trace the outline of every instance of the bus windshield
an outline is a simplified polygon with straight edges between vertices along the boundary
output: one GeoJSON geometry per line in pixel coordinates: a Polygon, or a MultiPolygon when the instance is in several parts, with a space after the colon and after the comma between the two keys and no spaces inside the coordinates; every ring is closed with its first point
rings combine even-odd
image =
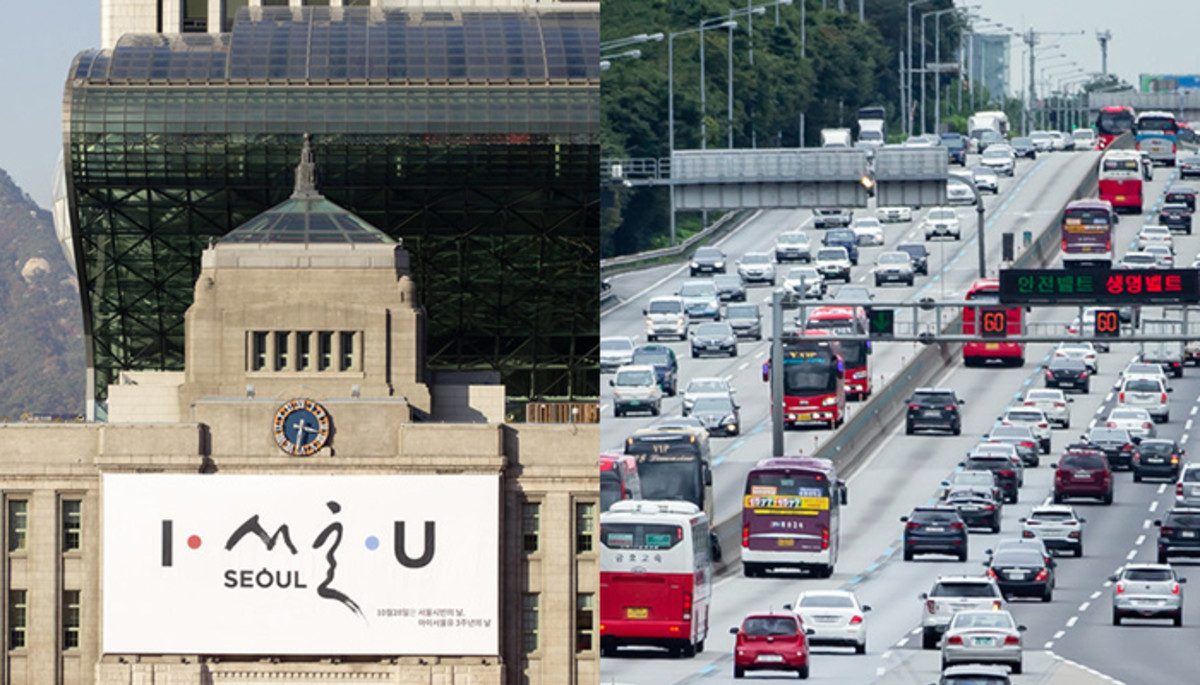
{"type": "Polygon", "coordinates": [[[1068,209],[1065,214],[1065,220],[1064,225],[1069,232],[1088,232],[1109,224],[1109,213],[1102,209],[1068,209]]]}
{"type": "Polygon", "coordinates": [[[792,472],[768,471],[755,471],[748,475],[745,495],[785,495],[805,497],[829,497],[829,482],[825,477],[814,474],[800,474],[792,472]]]}
{"type": "Polygon", "coordinates": [[[1139,133],[1157,132],[1171,133],[1175,133],[1177,129],[1174,118],[1160,117],[1143,117],[1138,122],[1138,129],[1139,133]]]}
{"type": "Polygon", "coordinates": [[[1097,128],[1099,133],[1109,135],[1119,135],[1128,131],[1132,128],[1133,122],[1133,116],[1127,109],[1117,112],[1102,111],[1097,120],[1097,128]]]}
{"type": "Polygon", "coordinates": [[[646,460],[639,463],[639,474],[641,482],[643,499],[652,500],[674,500],[690,502],[704,507],[704,494],[702,490],[700,472],[701,467],[698,456],[679,454],[670,455],[654,454],[646,456],[646,460]]]}
{"type": "Polygon", "coordinates": [[[830,355],[826,354],[802,359],[785,359],[783,384],[785,395],[801,395],[813,393],[823,393],[834,392],[837,387],[837,375],[834,362],[830,355]]]}
{"type": "Polygon", "coordinates": [[[866,341],[843,341],[841,346],[843,359],[846,367],[851,368],[855,368],[860,367],[866,364],[868,347],[866,341]]]}
{"type": "Polygon", "coordinates": [[[972,302],[979,303],[999,303],[999,290],[993,290],[988,291],[984,290],[979,290],[968,294],[966,299],[972,302]]]}

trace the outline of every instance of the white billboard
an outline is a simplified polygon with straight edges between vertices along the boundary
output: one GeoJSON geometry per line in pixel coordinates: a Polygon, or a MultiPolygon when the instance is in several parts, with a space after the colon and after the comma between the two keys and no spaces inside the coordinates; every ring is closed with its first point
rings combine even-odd
{"type": "Polygon", "coordinates": [[[110,653],[378,655],[498,655],[499,476],[311,476],[108,474],[103,475],[103,652],[110,653]]]}

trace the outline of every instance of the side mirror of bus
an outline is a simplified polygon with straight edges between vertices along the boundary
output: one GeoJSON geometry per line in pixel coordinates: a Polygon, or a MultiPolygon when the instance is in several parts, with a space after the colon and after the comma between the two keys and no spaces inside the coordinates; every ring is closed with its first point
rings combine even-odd
{"type": "Polygon", "coordinates": [[[839,504],[842,506],[846,506],[848,503],[848,495],[846,487],[843,485],[839,485],[839,504]]]}
{"type": "Polygon", "coordinates": [[[615,387],[615,379],[610,379],[609,382],[609,386],[611,387],[615,387]]]}

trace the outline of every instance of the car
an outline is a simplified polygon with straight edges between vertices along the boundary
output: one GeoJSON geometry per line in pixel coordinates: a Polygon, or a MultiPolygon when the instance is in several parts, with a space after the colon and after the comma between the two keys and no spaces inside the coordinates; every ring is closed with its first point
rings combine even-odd
{"type": "Polygon", "coordinates": [[[1154,163],[1150,156],[1148,151],[1139,150],[1139,156],[1142,166],[1144,181],[1151,181],[1154,177],[1154,163]]]}
{"type": "Polygon", "coordinates": [[[1015,172],[1015,157],[1012,148],[997,146],[991,146],[981,156],[980,165],[993,169],[996,173],[1012,177],[1015,172]]]}
{"type": "Polygon", "coordinates": [[[1158,218],[1159,224],[1163,225],[1172,230],[1180,230],[1189,236],[1192,232],[1192,214],[1194,210],[1190,209],[1186,204],[1167,202],[1161,206],[1158,218]]]}
{"type": "Polygon", "coordinates": [[[1140,438],[1133,437],[1127,429],[1103,426],[1097,426],[1090,429],[1087,434],[1081,436],[1082,444],[1103,452],[1112,468],[1131,468],[1133,455],[1140,438]]]}
{"type": "Polygon", "coordinates": [[[1009,548],[997,551],[983,564],[987,567],[986,574],[995,581],[1007,600],[1016,597],[1035,597],[1044,602],[1051,602],[1056,581],[1055,572],[1055,563],[1034,549],[1009,548]]]}
{"type": "Polygon", "coordinates": [[[825,247],[845,247],[852,265],[858,265],[859,252],[858,247],[858,241],[855,232],[849,228],[836,228],[828,231],[823,235],[821,243],[825,247]]]}
{"type": "Polygon", "coordinates": [[[682,393],[682,415],[688,416],[696,400],[702,397],[716,396],[721,397],[730,397],[735,391],[726,379],[718,377],[697,377],[689,381],[682,393]]]}
{"type": "Polygon", "coordinates": [[[717,288],[718,296],[721,302],[745,302],[747,297],[746,285],[739,274],[720,274],[713,277],[713,281],[717,288]]]}
{"type": "Polygon", "coordinates": [[[1073,137],[1061,131],[1050,131],[1051,135],[1055,137],[1054,150],[1074,151],[1075,147],[1075,142],[1073,137]]]}
{"type": "Polygon", "coordinates": [[[1086,394],[1090,392],[1090,375],[1088,366],[1082,359],[1065,357],[1054,357],[1045,367],[1045,388],[1066,388],[1077,389],[1086,394]]]}
{"type": "Polygon", "coordinates": [[[1182,461],[1187,452],[1173,439],[1155,439],[1141,441],[1135,448],[1132,460],[1133,481],[1140,482],[1147,477],[1164,477],[1173,483],[1178,478],[1182,461]]]}
{"type": "Polygon", "coordinates": [[[1159,261],[1155,255],[1146,252],[1139,251],[1135,252],[1128,252],[1118,263],[1116,268],[1121,269],[1152,269],[1159,268],[1159,261]]]}
{"type": "Polygon", "coordinates": [[[956,509],[960,517],[969,528],[987,528],[993,533],[999,533],[1001,529],[1002,517],[1002,501],[996,498],[991,490],[960,485],[950,488],[942,502],[956,509]]]}
{"type": "Polygon", "coordinates": [[[1013,149],[1015,156],[1031,159],[1036,159],[1037,155],[1037,150],[1035,145],[1031,138],[1027,137],[1016,137],[1011,140],[1010,145],[1013,149]]]}
{"type": "Polygon", "coordinates": [[[717,247],[700,247],[693,255],[690,265],[690,275],[694,277],[700,274],[726,273],[726,255],[717,247]]]}
{"type": "Polygon", "coordinates": [[[958,612],[950,621],[941,642],[941,660],[943,669],[961,663],[993,663],[1007,665],[1013,674],[1021,674],[1023,669],[1022,636],[1026,626],[1016,624],[1009,611],[971,610],[958,612]]]}
{"type": "Polygon", "coordinates": [[[815,228],[844,227],[849,227],[853,219],[853,214],[852,210],[841,208],[817,208],[813,210],[813,224],[815,228]]]}
{"type": "Polygon", "coordinates": [[[1175,485],[1175,506],[1200,507],[1200,464],[1187,464],[1183,468],[1175,485]]]}
{"type": "Polygon", "coordinates": [[[979,135],[977,145],[977,151],[982,154],[987,150],[989,146],[996,144],[1002,144],[1006,143],[1005,137],[997,131],[993,130],[985,130],[979,135]]]}
{"type": "Polygon", "coordinates": [[[929,252],[927,247],[922,243],[902,243],[896,246],[897,250],[907,253],[912,261],[914,273],[924,275],[928,275],[928,260],[929,252]]]}
{"type": "Polygon", "coordinates": [[[1136,237],[1136,246],[1138,250],[1143,250],[1150,245],[1165,245],[1174,250],[1174,244],[1172,235],[1169,228],[1159,225],[1145,225],[1138,233],[1136,237]]]}
{"type": "Polygon", "coordinates": [[[715,283],[711,279],[685,280],[676,294],[682,299],[689,321],[700,319],[710,319],[717,322],[720,318],[720,300],[715,283]]]}
{"type": "Polygon", "coordinates": [[[917,388],[907,400],[906,435],[911,435],[918,429],[936,429],[949,431],[955,435],[960,435],[962,428],[961,406],[965,404],[965,400],[958,398],[954,390],[938,388],[917,388]]]}
{"type": "Polygon", "coordinates": [[[809,657],[808,632],[812,630],[804,627],[795,614],[779,612],[755,612],[745,616],[740,627],[731,627],[730,633],[736,635],[733,672],[735,678],[743,678],[747,671],[771,670],[796,672],[801,680],[809,677],[809,657]]]}
{"type": "Polygon", "coordinates": [[[931,590],[918,596],[922,603],[922,648],[928,650],[938,647],[942,634],[946,630],[954,615],[960,611],[969,610],[997,611],[1006,610],[1007,603],[995,582],[990,578],[978,576],[944,576],[937,578],[931,590]]]}
{"type": "Polygon", "coordinates": [[[1124,378],[1119,388],[1117,398],[1119,407],[1139,407],[1145,409],[1156,422],[1163,423],[1169,422],[1170,410],[1168,399],[1168,394],[1173,392],[1173,388],[1167,386],[1163,380],[1144,377],[1124,378]]]}
{"type": "Polygon", "coordinates": [[[808,590],[800,593],[793,605],[784,605],[785,609],[793,611],[801,620],[802,624],[811,631],[808,636],[809,645],[823,645],[853,647],[857,654],[866,654],[868,632],[866,614],[871,611],[871,606],[861,604],[854,593],[846,590],[808,590]]]}
{"type": "Polygon", "coordinates": [[[1186,206],[1189,211],[1194,213],[1196,210],[1196,197],[1197,193],[1196,189],[1190,186],[1182,185],[1172,185],[1166,189],[1163,198],[1163,204],[1181,204],[1186,206]]]}
{"type": "Polygon", "coordinates": [[[914,285],[915,277],[912,267],[912,263],[908,253],[900,251],[882,252],[877,258],[874,270],[874,282],[877,287],[889,282],[898,282],[910,286],[914,285]]]}
{"type": "Polygon", "coordinates": [[[876,216],[880,221],[885,223],[908,222],[912,221],[912,208],[907,206],[885,206],[876,208],[876,216]]]}
{"type": "Polygon", "coordinates": [[[816,267],[819,273],[824,279],[831,280],[836,278],[848,283],[851,279],[852,262],[846,248],[840,247],[824,247],[817,250],[816,267]]]}
{"type": "Polygon", "coordinates": [[[1055,139],[1048,131],[1032,131],[1029,136],[1035,147],[1038,152],[1049,152],[1054,149],[1055,139]]]}
{"type": "Polygon", "coordinates": [[[1187,579],[1178,577],[1171,566],[1164,564],[1127,564],[1119,573],[1107,578],[1113,584],[1112,605],[1112,622],[1114,626],[1120,625],[1125,618],[1170,618],[1176,627],[1181,626],[1183,617],[1183,592],[1181,586],[1187,579]]]}
{"type": "Polygon", "coordinates": [[[707,354],[716,354],[731,357],[737,357],[737,336],[728,322],[714,322],[701,324],[690,331],[691,358],[698,358],[707,354]]]}
{"type": "Polygon", "coordinates": [[[953,665],[943,669],[940,678],[937,683],[929,683],[929,685],[1013,685],[1008,667],[982,664],[953,665]]]}
{"type": "Polygon", "coordinates": [[[1200,557],[1200,509],[1178,507],[1171,510],[1164,519],[1154,521],[1154,525],[1159,528],[1159,536],[1157,542],[1157,563],[1166,565],[1171,557],[1200,557]]]}
{"type": "Polygon", "coordinates": [[[1151,255],[1155,260],[1155,268],[1161,268],[1168,269],[1174,267],[1174,254],[1169,246],[1163,245],[1149,245],[1142,249],[1142,253],[1151,255]]]}
{"type": "Polygon", "coordinates": [[[774,248],[776,262],[782,263],[792,261],[801,261],[807,263],[812,262],[811,243],[808,234],[802,231],[790,231],[779,235],[774,248]]]}
{"type": "Polygon", "coordinates": [[[1032,389],[1026,392],[1021,403],[1027,407],[1033,407],[1041,410],[1050,422],[1060,428],[1069,429],[1071,424],[1070,405],[1074,400],[1066,396],[1061,389],[1032,389]]]}
{"type": "Polygon", "coordinates": [[[1157,437],[1157,433],[1154,421],[1146,409],[1138,407],[1119,406],[1110,410],[1104,425],[1110,428],[1125,428],[1133,438],[1144,439],[1157,437]]]}
{"type": "Polygon", "coordinates": [[[602,372],[613,372],[620,366],[632,363],[633,353],[635,346],[633,338],[626,336],[607,336],[600,339],[600,367],[602,372]]]}
{"type": "Polygon", "coordinates": [[[1039,437],[1034,433],[1034,429],[1028,426],[996,424],[982,437],[990,443],[997,443],[1010,445],[1016,450],[1022,464],[1032,467],[1036,467],[1040,465],[1039,451],[1040,445],[1039,437]]]}
{"type": "MultiPolygon", "coordinates": [[[[1167,379],[1166,373],[1160,364],[1137,361],[1133,361],[1127,365],[1120,375],[1121,379],[1138,378],[1150,378],[1159,379],[1166,383],[1167,379]]],[[[1118,381],[1115,387],[1119,387],[1121,381],[1118,381]]]]}
{"type": "Polygon", "coordinates": [[[832,302],[845,302],[864,303],[874,299],[874,295],[870,288],[866,286],[855,284],[845,284],[837,289],[832,298],[832,302]]]}
{"type": "Polygon", "coordinates": [[[964,470],[987,470],[993,473],[1000,488],[1005,503],[1016,503],[1019,499],[1019,490],[1022,479],[1019,475],[1020,461],[1015,449],[1011,445],[995,444],[984,444],[975,447],[960,464],[964,470]]]}
{"type": "Polygon", "coordinates": [[[1065,341],[1058,344],[1055,348],[1053,354],[1053,358],[1070,358],[1083,360],[1088,369],[1089,373],[1094,375],[1099,373],[1099,364],[1097,350],[1091,342],[1083,342],[1065,341]]]}
{"type": "Polygon", "coordinates": [[[924,236],[927,241],[935,237],[951,237],[957,240],[961,240],[961,228],[956,210],[949,207],[935,207],[928,212],[923,225],[924,236]]]}
{"type": "Polygon", "coordinates": [[[648,341],[653,342],[663,337],[676,337],[682,340],[686,338],[689,322],[689,317],[683,301],[679,296],[657,296],[651,298],[643,312],[645,317],[646,335],[648,341]]]}
{"type": "Polygon", "coordinates": [[[964,488],[989,492],[995,501],[1003,503],[1004,499],[1003,493],[994,473],[990,470],[958,469],[948,479],[941,482],[941,489],[939,497],[944,501],[952,491],[964,488]]]}
{"type": "Polygon", "coordinates": [[[1034,506],[1027,517],[1020,518],[1019,522],[1023,524],[1022,537],[1026,539],[1038,539],[1049,549],[1057,549],[1069,551],[1076,557],[1081,557],[1083,553],[1083,523],[1086,523],[1086,519],[1079,517],[1072,506],[1058,504],[1034,506]]]}
{"type": "Polygon", "coordinates": [[[1042,540],[1036,538],[1016,537],[1014,538],[1006,538],[996,541],[993,548],[985,550],[986,561],[989,563],[996,553],[1004,550],[1013,549],[1019,549],[1034,550],[1044,558],[1048,564],[1053,563],[1053,557],[1049,549],[1042,540]]]}
{"type": "Polygon", "coordinates": [[[727,305],[724,317],[739,338],[750,338],[760,342],[763,337],[762,315],[758,304],[748,303],[727,305]]]}
{"type": "Polygon", "coordinates": [[[1189,154],[1178,158],[1177,163],[1179,170],[1180,179],[1188,178],[1190,176],[1200,176],[1200,155],[1194,154],[1189,154]]]}
{"type": "Polygon", "coordinates": [[[641,365],[628,365],[618,368],[614,377],[609,383],[613,390],[613,399],[614,417],[619,418],[633,411],[646,411],[655,416],[661,413],[662,390],[656,380],[654,367],[643,364],[641,365]]]}
{"type": "Polygon", "coordinates": [[[900,521],[906,524],[902,537],[903,560],[912,561],[916,555],[927,554],[941,554],[957,556],[960,561],[966,561],[968,554],[968,533],[966,524],[959,514],[956,508],[949,506],[936,506],[932,507],[916,507],[909,515],[900,517],[900,521]]]}
{"type": "Polygon", "coordinates": [[[1049,454],[1051,447],[1050,421],[1041,410],[1034,407],[1026,407],[1022,405],[1007,408],[1005,412],[998,420],[999,426],[1023,426],[1029,428],[1038,442],[1043,454],[1049,454]]]}
{"type": "Polygon", "coordinates": [[[878,246],[884,244],[884,236],[881,223],[877,218],[871,217],[861,217],[855,219],[851,227],[856,237],[857,245],[862,246],[878,246]]]}
{"type": "MultiPolygon", "coordinates": [[[[818,266],[791,267],[787,272],[783,284],[783,289],[794,298],[805,299],[820,299],[824,297],[827,287],[825,277],[818,266]]],[[[841,250],[840,257],[845,263],[845,267],[849,269],[849,261],[842,248],[831,248],[831,250],[841,250]]]]}
{"type": "Polygon", "coordinates": [[[1075,143],[1076,149],[1090,150],[1095,149],[1097,142],[1096,132],[1089,128],[1076,128],[1071,133],[1075,143]]]}
{"type": "Polygon", "coordinates": [[[972,169],[973,178],[977,189],[981,191],[988,190],[994,194],[998,194],[999,183],[997,172],[993,168],[986,166],[978,166],[972,169]]]}
{"type": "Polygon", "coordinates": [[[719,396],[712,395],[700,397],[696,399],[689,414],[699,419],[711,435],[737,436],[740,431],[740,418],[738,405],[733,401],[731,396],[719,396]]]}
{"type": "Polygon", "coordinates": [[[676,355],[672,349],[662,344],[645,344],[634,349],[633,364],[648,364],[654,368],[659,386],[667,396],[674,397],[677,393],[678,378],[679,370],[676,355]]]}
{"type": "Polygon", "coordinates": [[[1059,462],[1050,466],[1055,469],[1053,496],[1054,504],[1061,504],[1068,498],[1082,497],[1099,499],[1104,505],[1111,505],[1113,498],[1113,476],[1107,459],[1101,451],[1072,445],[1061,457],[1059,462]]]}
{"type": "Polygon", "coordinates": [[[929,134],[919,134],[915,135],[910,135],[905,141],[903,145],[906,147],[916,147],[920,148],[935,147],[939,146],[940,140],[937,135],[929,134]]]}
{"type": "Polygon", "coordinates": [[[968,172],[950,172],[947,184],[946,200],[948,204],[976,204],[977,198],[973,173],[968,172]]]}
{"type": "Polygon", "coordinates": [[[939,133],[939,144],[947,148],[948,156],[948,162],[965,166],[967,159],[967,150],[968,146],[966,137],[959,133],[951,132],[939,133]]]}
{"type": "Polygon", "coordinates": [[[770,252],[751,252],[745,254],[737,263],[737,273],[746,284],[757,283],[766,283],[773,286],[776,282],[776,271],[774,262],[770,252]]]}

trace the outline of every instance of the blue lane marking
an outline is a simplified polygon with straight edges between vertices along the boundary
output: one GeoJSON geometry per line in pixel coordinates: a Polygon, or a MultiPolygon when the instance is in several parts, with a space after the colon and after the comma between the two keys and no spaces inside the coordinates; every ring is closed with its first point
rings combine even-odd
{"type": "Polygon", "coordinates": [[[752,436],[759,433],[766,429],[768,423],[764,422],[753,428],[750,433],[752,436]]]}
{"type": "Polygon", "coordinates": [[[1031,384],[1033,378],[1027,378],[1023,383],[1023,385],[1027,386],[1031,384]]]}
{"type": "Polygon", "coordinates": [[[725,461],[726,457],[724,456],[718,456],[720,457],[716,457],[713,461],[713,465],[714,467],[718,466],[725,461]]]}
{"type": "Polygon", "coordinates": [[[746,439],[743,437],[737,440],[729,446],[728,451],[732,452],[737,450],[745,443],[746,439]]]}
{"type": "Polygon", "coordinates": [[[885,556],[889,556],[894,553],[895,549],[893,547],[889,546],[884,550],[883,555],[885,556]]]}
{"type": "Polygon", "coordinates": [[[856,576],[849,581],[848,580],[849,584],[856,584],[862,581],[864,577],[860,576],[856,576]]]}
{"type": "Polygon", "coordinates": [[[871,573],[879,567],[879,566],[878,562],[870,564],[865,570],[865,573],[871,573]]]}
{"type": "Polygon", "coordinates": [[[1050,360],[1052,355],[1048,354],[1043,358],[1043,360],[1041,361],[1045,362],[1050,360]]]}
{"type": "Polygon", "coordinates": [[[702,669],[701,674],[706,675],[716,670],[716,664],[711,664],[702,669]]]}

